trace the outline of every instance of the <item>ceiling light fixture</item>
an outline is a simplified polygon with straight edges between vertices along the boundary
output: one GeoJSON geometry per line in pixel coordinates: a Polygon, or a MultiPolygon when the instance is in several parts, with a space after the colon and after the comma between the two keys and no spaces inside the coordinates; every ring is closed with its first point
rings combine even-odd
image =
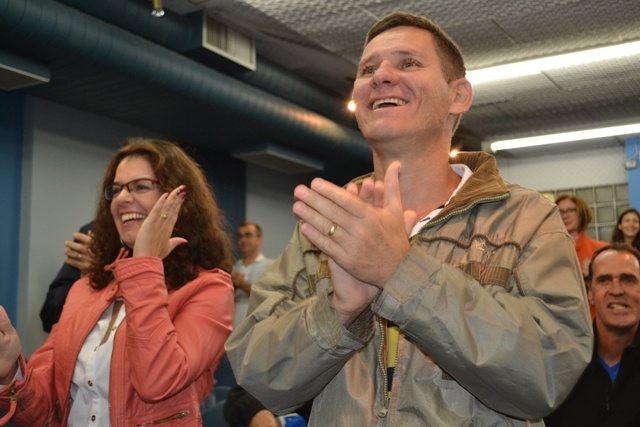
{"type": "Polygon", "coordinates": [[[152,12],[152,16],[160,18],[160,17],[164,16],[165,13],[163,7],[162,0],[152,0],[153,9],[152,12]]]}
{"type": "Polygon", "coordinates": [[[628,43],[599,48],[525,61],[469,71],[466,76],[469,81],[473,84],[478,84],[518,77],[538,74],[542,71],[563,68],[628,56],[636,55],[640,55],[640,41],[637,41],[628,43]]]}
{"type": "Polygon", "coordinates": [[[492,152],[514,149],[530,147],[567,142],[587,140],[615,136],[640,134],[640,123],[594,129],[562,133],[545,135],[516,139],[504,140],[488,143],[489,147],[492,152]]]}

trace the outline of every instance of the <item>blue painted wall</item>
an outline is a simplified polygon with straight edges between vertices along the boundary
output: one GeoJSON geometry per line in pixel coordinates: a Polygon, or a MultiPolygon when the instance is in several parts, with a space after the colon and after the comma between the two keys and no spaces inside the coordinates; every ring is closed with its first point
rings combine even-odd
{"type": "Polygon", "coordinates": [[[630,159],[635,158],[637,162],[637,167],[627,170],[627,176],[630,200],[630,206],[637,209],[640,209],[640,160],[638,157],[638,152],[640,149],[640,137],[636,137],[625,140],[625,151],[626,159],[630,159]]]}
{"type": "Polygon", "coordinates": [[[0,90],[0,237],[0,291],[0,305],[4,306],[13,323],[17,323],[17,300],[19,261],[19,243],[21,192],[21,175],[25,101],[23,95],[10,93],[0,90]]]}

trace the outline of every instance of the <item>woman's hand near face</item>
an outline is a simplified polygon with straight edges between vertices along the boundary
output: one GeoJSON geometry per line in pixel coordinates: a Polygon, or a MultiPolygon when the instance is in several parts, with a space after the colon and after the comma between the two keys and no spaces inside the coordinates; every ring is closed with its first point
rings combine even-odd
{"type": "Polygon", "coordinates": [[[171,237],[182,204],[186,196],[186,186],[181,185],[169,193],[165,193],[160,197],[147,217],[141,226],[136,238],[133,250],[133,256],[150,256],[164,258],[170,254],[177,246],[189,243],[184,238],[178,237],[171,237]]]}

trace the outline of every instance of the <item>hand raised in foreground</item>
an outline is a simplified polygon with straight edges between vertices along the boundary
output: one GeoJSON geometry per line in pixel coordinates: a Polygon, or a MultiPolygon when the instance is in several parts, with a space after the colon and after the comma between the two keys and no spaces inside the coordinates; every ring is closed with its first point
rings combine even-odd
{"type": "Polygon", "coordinates": [[[329,257],[334,292],[332,302],[341,321],[346,325],[351,321],[372,301],[392,275],[410,248],[408,236],[416,220],[416,212],[403,210],[400,195],[399,179],[400,163],[396,161],[391,163],[385,174],[384,181],[374,181],[369,178],[364,180],[360,189],[352,183],[345,189],[321,179],[315,179],[310,187],[298,186],[293,193],[297,199],[292,210],[304,222],[301,226],[302,233],[329,257]]]}
{"type": "Polygon", "coordinates": [[[21,343],[17,333],[12,324],[4,308],[0,305],[0,385],[7,385],[13,380],[18,368],[17,360],[22,350],[21,343]]]}

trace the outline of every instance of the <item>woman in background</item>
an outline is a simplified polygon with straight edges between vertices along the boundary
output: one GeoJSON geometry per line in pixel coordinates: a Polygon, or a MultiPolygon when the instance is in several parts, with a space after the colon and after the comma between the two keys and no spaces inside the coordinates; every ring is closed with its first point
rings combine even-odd
{"type": "Polygon", "coordinates": [[[606,242],[592,239],[587,236],[586,231],[588,224],[592,221],[593,217],[592,211],[586,202],[580,196],[564,194],[559,196],[556,200],[562,220],[568,232],[573,239],[576,246],[576,250],[585,279],[588,275],[588,267],[592,254],[598,249],[609,244],[606,242]]]}
{"type": "Polygon", "coordinates": [[[104,194],[99,202],[90,250],[94,258],[89,273],[71,288],[60,319],[43,345],[27,362],[21,352],[20,341],[4,310],[0,306],[0,388],[0,407],[6,414],[0,424],[9,420],[17,426],[47,425],[90,426],[201,426],[200,403],[212,388],[213,374],[223,353],[223,345],[230,332],[233,319],[233,287],[228,273],[231,269],[230,244],[223,217],[199,166],[178,147],[165,140],[131,139],[126,141],[107,166],[103,181],[104,194]]]}
{"type": "MultiPolygon", "coordinates": [[[[556,200],[562,220],[568,232],[574,241],[578,258],[582,271],[583,278],[585,279],[585,286],[587,286],[588,269],[591,258],[595,251],[604,246],[608,245],[608,242],[592,239],[586,235],[586,231],[588,224],[592,221],[593,217],[592,211],[586,202],[581,197],[574,195],[564,194],[559,196],[556,200]]],[[[591,318],[595,318],[595,308],[589,303],[591,318]]]]}
{"type": "Polygon", "coordinates": [[[640,213],[635,209],[631,208],[624,211],[619,215],[617,223],[612,235],[611,243],[623,243],[633,247],[638,250],[640,250],[640,213]]]}

